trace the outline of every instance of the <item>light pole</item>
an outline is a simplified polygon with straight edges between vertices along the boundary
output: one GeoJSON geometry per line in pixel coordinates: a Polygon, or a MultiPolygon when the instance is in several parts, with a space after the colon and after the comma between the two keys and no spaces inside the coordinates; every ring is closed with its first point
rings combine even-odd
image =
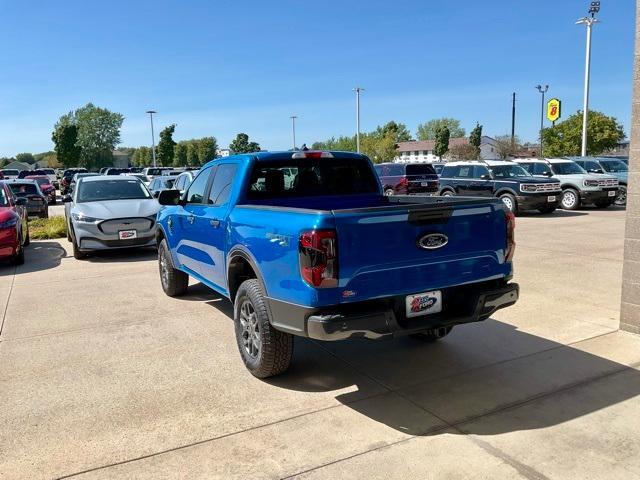
{"type": "Polygon", "coordinates": [[[295,121],[298,117],[294,115],[290,116],[290,117],[292,121],[292,127],[293,145],[293,149],[295,152],[296,148],[296,138],[295,121]]]}
{"type": "Polygon", "coordinates": [[[356,141],[357,153],[360,153],[360,93],[365,89],[360,87],[356,87],[353,89],[356,93],[356,141]]]}
{"type": "Polygon", "coordinates": [[[543,126],[544,118],[544,102],[545,94],[548,90],[549,86],[545,85],[543,88],[541,85],[537,85],[536,88],[541,94],[541,103],[540,126],[540,158],[544,158],[543,151],[543,132],[544,124],[543,126]]]}
{"type": "Polygon", "coordinates": [[[156,163],[155,142],[154,132],[153,119],[153,114],[157,113],[156,111],[150,110],[145,112],[150,115],[151,130],[152,138],[152,150],[153,166],[156,167],[156,163]]]}
{"type": "Polygon", "coordinates": [[[588,115],[589,92],[590,72],[591,45],[592,27],[594,24],[599,22],[599,20],[595,18],[595,14],[599,12],[600,8],[600,1],[591,1],[588,13],[592,16],[588,16],[580,19],[575,24],[583,24],[587,26],[586,41],[586,52],[585,65],[584,86],[583,109],[582,142],[581,149],[581,156],[584,157],[587,155],[587,137],[588,115]]]}

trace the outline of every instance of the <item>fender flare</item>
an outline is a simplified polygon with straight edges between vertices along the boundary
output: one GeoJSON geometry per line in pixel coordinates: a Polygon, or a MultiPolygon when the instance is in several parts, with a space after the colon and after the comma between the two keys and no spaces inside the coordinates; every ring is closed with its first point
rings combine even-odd
{"type": "Polygon", "coordinates": [[[234,259],[239,257],[246,261],[251,267],[255,273],[257,279],[260,283],[265,296],[268,297],[268,292],[264,278],[258,266],[258,262],[250,251],[244,245],[236,245],[229,250],[226,260],[226,266],[225,279],[230,299],[232,294],[229,290],[229,279],[230,267],[234,259]]]}
{"type": "Polygon", "coordinates": [[[511,195],[515,197],[518,195],[514,190],[508,187],[504,187],[502,188],[496,192],[494,196],[498,199],[501,195],[506,193],[511,195]]]}

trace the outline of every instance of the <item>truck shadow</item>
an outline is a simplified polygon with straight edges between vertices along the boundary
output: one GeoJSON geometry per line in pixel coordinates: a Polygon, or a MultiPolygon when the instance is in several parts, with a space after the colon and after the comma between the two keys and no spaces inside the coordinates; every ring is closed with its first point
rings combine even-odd
{"type": "MultiPolygon", "coordinates": [[[[512,325],[490,319],[480,323],[457,327],[448,337],[434,344],[407,337],[378,341],[355,339],[339,342],[318,342],[302,338],[295,338],[293,364],[285,374],[263,381],[275,387],[302,392],[317,393],[350,390],[335,397],[338,402],[375,421],[401,432],[413,435],[430,435],[442,431],[486,435],[551,427],[640,396],[640,372],[626,365],[600,356],[582,349],[518,330],[512,325]]],[[[233,310],[231,303],[201,284],[191,285],[183,300],[203,301],[233,320],[233,310]]],[[[615,338],[607,343],[607,351],[615,355],[618,347],[637,348],[639,343],[631,335],[614,333],[615,338]]]]}

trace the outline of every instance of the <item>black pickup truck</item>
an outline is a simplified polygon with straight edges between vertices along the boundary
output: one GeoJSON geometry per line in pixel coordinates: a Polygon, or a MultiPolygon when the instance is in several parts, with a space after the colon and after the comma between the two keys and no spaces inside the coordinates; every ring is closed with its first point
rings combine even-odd
{"type": "Polygon", "coordinates": [[[505,161],[460,161],[445,164],[440,175],[440,196],[447,196],[453,195],[500,198],[509,209],[515,214],[523,210],[537,210],[543,213],[551,213],[558,207],[561,199],[561,189],[559,181],[555,179],[539,178],[534,177],[515,162],[505,161]]]}

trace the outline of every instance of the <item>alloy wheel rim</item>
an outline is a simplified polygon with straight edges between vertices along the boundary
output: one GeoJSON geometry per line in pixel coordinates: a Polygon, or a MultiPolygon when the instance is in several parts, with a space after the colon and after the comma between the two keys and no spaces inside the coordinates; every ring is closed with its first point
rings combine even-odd
{"type": "Polygon", "coordinates": [[[256,312],[250,300],[246,299],[241,303],[240,310],[240,316],[239,320],[242,331],[241,335],[243,347],[246,353],[253,358],[257,358],[261,350],[261,340],[260,329],[256,312]]]}
{"type": "Polygon", "coordinates": [[[507,207],[510,211],[513,211],[513,204],[512,199],[506,196],[501,198],[502,201],[507,207]]]}
{"type": "Polygon", "coordinates": [[[169,280],[169,269],[168,262],[166,256],[166,254],[162,251],[160,257],[160,261],[161,277],[162,283],[165,288],[168,286],[169,280]]]}
{"type": "Polygon", "coordinates": [[[626,200],[627,194],[626,189],[620,189],[615,201],[615,204],[620,206],[622,205],[626,205],[626,200]]]}
{"type": "Polygon", "coordinates": [[[573,207],[575,204],[577,199],[574,193],[569,191],[564,193],[563,196],[562,202],[563,206],[568,207],[573,207]]]}

